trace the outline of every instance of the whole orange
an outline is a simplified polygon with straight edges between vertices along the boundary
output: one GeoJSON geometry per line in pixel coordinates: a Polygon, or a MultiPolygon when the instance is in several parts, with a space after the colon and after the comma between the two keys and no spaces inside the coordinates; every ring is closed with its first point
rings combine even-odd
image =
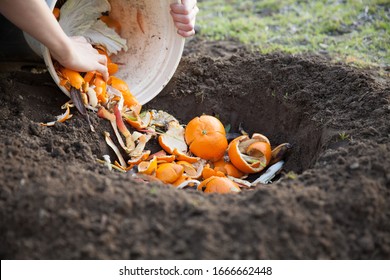
{"type": "Polygon", "coordinates": [[[202,158],[207,160],[216,161],[221,158],[224,154],[228,146],[228,143],[226,137],[226,133],[223,124],[216,118],[212,116],[208,115],[202,115],[191,120],[187,125],[185,131],[185,138],[186,142],[189,147],[190,151],[195,155],[202,158]]]}

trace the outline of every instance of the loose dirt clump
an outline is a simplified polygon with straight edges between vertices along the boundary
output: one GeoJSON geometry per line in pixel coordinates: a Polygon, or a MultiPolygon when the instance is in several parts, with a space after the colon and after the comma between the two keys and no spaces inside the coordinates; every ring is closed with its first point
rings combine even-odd
{"type": "Polygon", "coordinates": [[[263,55],[251,52],[235,42],[207,42],[192,40],[187,45],[185,54],[174,77],[164,90],[146,106],[167,111],[184,123],[203,113],[216,116],[225,124],[230,124],[232,131],[237,131],[240,124],[248,133],[259,132],[267,136],[273,145],[288,142],[294,146],[282,173],[271,185],[259,185],[253,190],[234,195],[207,195],[194,191],[178,190],[158,182],[146,183],[128,174],[110,171],[95,161],[109,152],[102,136],[104,130],[110,131],[109,124],[90,114],[96,133],[91,132],[86,121],[77,112],[72,119],[49,128],[40,126],[40,122],[49,120],[61,113],[59,107],[68,100],[54,84],[48,73],[33,74],[30,68],[2,71],[0,82],[0,181],[0,256],[4,259],[384,259],[390,258],[390,125],[390,88],[388,79],[380,80],[368,72],[340,64],[334,64],[321,57],[279,54],[263,55]]]}

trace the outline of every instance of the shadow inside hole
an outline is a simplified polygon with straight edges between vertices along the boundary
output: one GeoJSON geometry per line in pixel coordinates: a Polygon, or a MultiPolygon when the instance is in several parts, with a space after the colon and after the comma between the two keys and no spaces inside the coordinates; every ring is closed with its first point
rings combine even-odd
{"type": "MultiPolygon", "coordinates": [[[[228,92],[217,85],[207,86],[207,77],[203,78],[206,84],[199,83],[196,87],[193,82],[188,84],[189,89],[185,89],[186,83],[183,79],[184,73],[179,71],[161,93],[145,107],[150,108],[157,108],[168,112],[177,118],[181,123],[186,124],[193,118],[204,114],[213,115],[219,118],[225,126],[229,124],[232,132],[238,132],[240,125],[251,137],[253,133],[261,133],[268,137],[273,147],[286,142],[290,143],[293,147],[283,169],[287,171],[293,171],[298,174],[313,166],[323,146],[324,128],[310,119],[306,112],[306,108],[297,106],[298,102],[290,104],[288,98],[274,96],[271,83],[267,84],[265,80],[258,81],[259,72],[254,72],[248,80],[248,73],[241,74],[238,68],[236,71],[228,70],[229,76],[234,74],[244,77],[242,83],[235,82],[226,86],[233,89],[235,93],[228,92]]],[[[191,76],[191,71],[187,71],[185,80],[203,80],[198,76],[191,76]]],[[[214,74],[214,79],[218,79],[218,74],[214,74]]],[[[236,69],[234,65],[230,66],[236,69]]]]}

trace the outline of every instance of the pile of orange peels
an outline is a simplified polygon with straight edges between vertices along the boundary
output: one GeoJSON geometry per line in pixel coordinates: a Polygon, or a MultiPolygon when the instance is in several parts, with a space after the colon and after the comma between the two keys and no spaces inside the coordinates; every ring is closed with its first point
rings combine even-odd
{"type": "MultiPolygon", "coordinates": [[[[126,82],[113,75],[118,71],[119,66],[111,60],[103,46],[94,46],[100,53],[107,56],[109,76],[107,83],[98,72],[79,73],[56,64],[56,69],[61,80],[60,84],[70,91],[76,92],[84,107],[97,112],[98,116],[110,122],[116,140],[112,139],[109,132],[104,133],[105,140],[114,152],[117,158],[113,163],[107,155],[99,162],[105,164],[110,168],[123,172],[136,171],[135,176],[142,178],[146,181],[155,179],[180,189],[191,188],[208,193],[235,193],[240,192],[242,188],[251,188],[252,184],[246,180],[249,174],[260,173],[271,165],[281,161],[291,147],[287,142],[273,149],[268,138],[260,133],[254,133],[251,138],[245,133],[228,142],[225,128],[218,118],[208,115],[193,118],[187,125],[181,124],[175,117],[164,111],[150,110],[142,110],[142,106],[132,94],[126,82]],[[162,150],[154,153],[147,149],[147,143],[153,139],[157,140],[162,150]]],[[[56,121],[63,122],[72,116],[69,109],[74,105],[71,100],[65,104],[66,113],[57,117],[56,121]]],[[[120,31],[120,24],[105,14],[102,19],[109,27],[120,31]]],[[[55,121],[43,125],[49,126],[54,125],[55,121]]],[[[55,9],[54,13],[59,15],[59,11],[55,9]]]]}

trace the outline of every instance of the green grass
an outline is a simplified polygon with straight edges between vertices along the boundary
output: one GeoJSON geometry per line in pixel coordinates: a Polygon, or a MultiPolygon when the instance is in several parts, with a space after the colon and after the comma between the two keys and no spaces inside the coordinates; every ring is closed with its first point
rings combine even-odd
{"type": "Polygon", "coordinates": [[[200,28],[200,36],[210,40],[218,40],[235,39],[265,53],[276,51],[281,51],[289,53],[327,53],[335,59],[361,66],[375,66],[388,67],[390,63],[390,0],[313,0],[309,1],[275,0],[204,0],[197,3],[200,9],[197,19],[197,24],[200,28]]]}

